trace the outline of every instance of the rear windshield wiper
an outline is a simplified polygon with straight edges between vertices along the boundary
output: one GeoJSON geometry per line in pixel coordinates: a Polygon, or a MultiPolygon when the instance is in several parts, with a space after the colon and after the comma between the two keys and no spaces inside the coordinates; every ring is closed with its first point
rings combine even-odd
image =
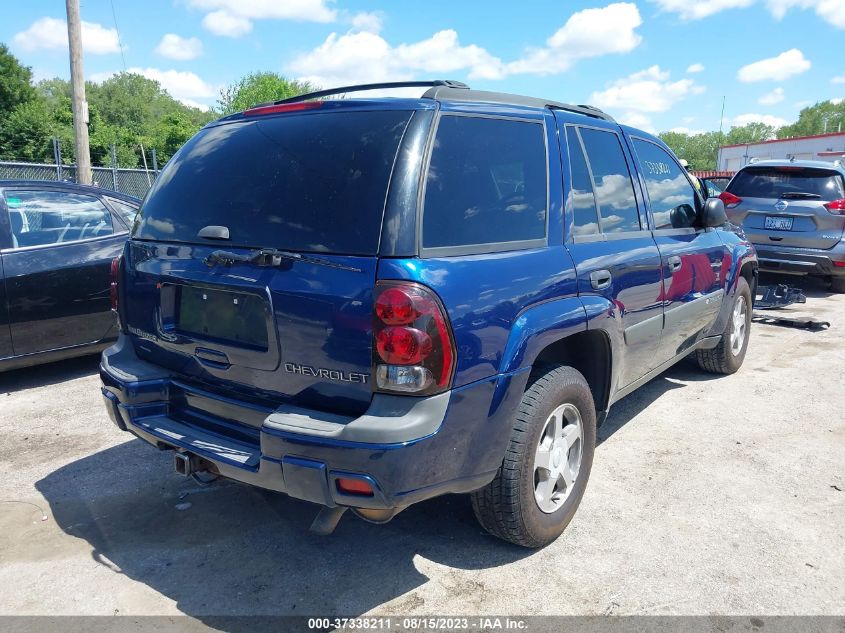
{"type": "Polygon", "coordinates": [[[210,267],[217,265],[231,266],[236,263],[247,263],[270,267],[279,266],[282,260],[289,260],[358,272],[362,272],[360,268],[345,265],[328,260],[299,253],[274,249],[262,249],[250,256],[242,255],[222,250],[215,250],[202,261],[210,267]]]}
{"type": "Polygon", "coordinates": [[[780,195],[780,198],[808,199],[820,199],[821,195],[809,192],[785,192],[780,195]]]}

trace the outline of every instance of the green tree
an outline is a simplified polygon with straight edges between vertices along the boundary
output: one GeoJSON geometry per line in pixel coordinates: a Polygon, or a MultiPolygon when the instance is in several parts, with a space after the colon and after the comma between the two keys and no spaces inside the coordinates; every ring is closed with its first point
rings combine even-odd
{"type": "Polygon", "coordinates": [[[258,72],[244,76],[238,81],[221,90],[218,102],[218,110],[225,115],[241,111],[261,103],[265,103],[287,98],[314,91],[316,88],[309,83],[288,79],[276,73],[270,72],[258,72]]]}
{"type": "Polygon", "coordinates": [[[21,64],[9,51],[5,44],[0,43],[0,120],[8,116],[20,105],[28,102],[35,98],[35,90],[32,85],[32,74],[30,68],[21,64]]]}
{"type": "Polygon", "coordinates": [[[193,123],[184,113],[174,112],[166,116],[157,124],[151,144],[157,151],[157,160],[161,163],[165,162],[188,140],[197,132],[196,127],[193,123]]]}
{"type": "Polygon", "coordinates": [[[19,105],[9,114],[0,121],[0,158],[7,160],[12,160],[36,162],[53,162],[52,138],[55,134],[55,124],[45,100],[39,99],[33,99],[19,105]]]}
{"type": "Polygon", "coordinates": [[[754,122],[741,126],[735,126],[730,129],[726,136],[724,144],[740,144],[755,143],[775,138],[776,128],[761,122],[754,122]]]}
{"type": "Polygon", "coordinates": [[[659,136],[673,151],[679,158],[684,159],[689,163],[690,169],[699,170],[710,170],[715,169],[717,152],[720,144],[720,136],[718,132],[706,132],[692,135],[678,132],[663,132],[659,136]]]}
{"type": "Polygon", "coordinates": [[[778,138],[784,138],[798,136],[807,136],[840,131],[840,126],[845,130],[845,101],[840,101],[836,104],[832,101],[824,101],[805,108],[800,111],[798,120],[794,123],[780,128],[777,134],[778,138]]]}

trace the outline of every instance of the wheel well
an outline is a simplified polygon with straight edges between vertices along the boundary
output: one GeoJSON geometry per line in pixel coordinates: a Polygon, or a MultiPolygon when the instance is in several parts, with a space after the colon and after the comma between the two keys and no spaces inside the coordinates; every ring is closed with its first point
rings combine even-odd
{"type": "Polygon", "coordinates": [[[543,367],[552,364],[569,366],[579,371],[586,379],[592,392],[597,411],[606,411],[608,407],[611,367],[611,351],[609,341],[606,335],[600,331],[595,330],[577,333],[555,342],[544,349],[533,362],[533,371],[536,372],[543,367]]]}
{"type": "Polygon", "coordinates": [[[743,265],[740,271],[740,276],[746,279],[750,289],[753,303],[756,297],[756,294],[758,282],[758,269],[754,262],[748,262],[743,265]]]}

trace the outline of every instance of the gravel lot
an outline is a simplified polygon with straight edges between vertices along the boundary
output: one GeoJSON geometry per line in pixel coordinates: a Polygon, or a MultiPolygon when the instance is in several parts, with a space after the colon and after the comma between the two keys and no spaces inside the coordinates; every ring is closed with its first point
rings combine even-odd
{"type": "Polygon", "coordinates": [[[712,377],[683,362],[616,405],[600,434],[590,485],[576,518],[558,542],[539,552],[506,545],[480,532],[465,497],[451,496],[416,505],[385,526],[373,526],[347,515],[333,537],[320,538],[307,533],[316,507],[230,482],[203,488],[172,473],[172,458],[115,429],[101,404],[96,357],[0,375],[0,614],[188,614],[195,617],[247,614],[759,614],[845,614],[845,295],[830,295],[819,282],[787,279],[808,289],[808,303],[789,312],[831,321],[829,331],[813,332],[755,324],[746,364],[736,376],[712,377]]]}

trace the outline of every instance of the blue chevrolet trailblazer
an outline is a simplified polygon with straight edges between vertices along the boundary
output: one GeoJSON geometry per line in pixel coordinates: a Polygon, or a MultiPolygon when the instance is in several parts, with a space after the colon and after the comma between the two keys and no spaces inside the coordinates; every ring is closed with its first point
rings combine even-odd
{"type": "Polygon", "coordinates": [[[456,81],[437,81],[344,87],[262,105],[208,124],[170,160],[144,202],[123,255],[113,264],[112,297],[121,332],[118,342],[104,352],[100,371],[107,410],[117,426],[174,455],[177,472],[202,478],[226,477],[322,505],[312,529],[329,534],[347,509],[371,522],[384,523],[413,503],[447,493],[470,493],[477,519],[491,534],[526,547],[542,547],[559,536],[576,512],[590,473],[598,427],[612,404],[688,355],[705,371],[728,374],[738,370],[746,354],[757,275],[757,256],[742,232],[728,223],[721,199],[703,200],[668,146],[649,134],[619,124],[597,108],[472,89],[456,81]],[[428,87],[422,98],[324,99],[335,94],[398,86],[428,87]]]}

